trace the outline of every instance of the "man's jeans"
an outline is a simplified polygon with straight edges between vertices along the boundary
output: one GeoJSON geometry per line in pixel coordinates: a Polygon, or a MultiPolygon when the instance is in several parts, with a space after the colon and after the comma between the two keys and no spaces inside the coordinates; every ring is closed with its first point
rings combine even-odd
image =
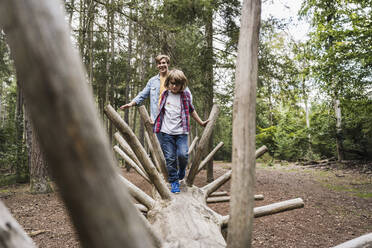
{"type": "MultiPolygon", "coordinates": [[[[168,179],[170,183],[178,181],[180,176],[182,178],[184,177],[187,164],[188,160],[188,134],[174,135],[170,135],[165,133],[161,133],[161,145],[164,155],[168,172],[168,179]],[[177,168],[177,163],[178,165],[179,168],[177,168]]],[[[159,139],[159,134],[158,137],[159,139]]]]}

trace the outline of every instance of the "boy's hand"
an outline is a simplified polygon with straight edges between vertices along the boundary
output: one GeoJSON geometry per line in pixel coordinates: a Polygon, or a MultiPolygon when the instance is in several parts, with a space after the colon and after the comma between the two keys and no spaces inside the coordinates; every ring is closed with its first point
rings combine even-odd
{"type": "Polygon", "coordinates": [[[205,121],[201,121],[203,122],[199,124],[204,127],[208,124],[210,120],[209,119],[205,121]]]}

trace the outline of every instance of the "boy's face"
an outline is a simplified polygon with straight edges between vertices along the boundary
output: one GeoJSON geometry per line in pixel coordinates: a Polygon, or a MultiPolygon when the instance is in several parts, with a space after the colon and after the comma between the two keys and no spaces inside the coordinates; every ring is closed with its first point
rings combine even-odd
{"type": "Polygon", "coordinates": [[[157,67],[159,71],[160,74],[164,74],[165,75],[168,71],[168,66],[167,62],[165,58],[161,59],[157,65],[157,67]]]}
{"type": "Polygon", "coordinates": [[[182,87],[182,85],[174,81],[170,81],[172,82],[169,82],[169,90],[174,94],[175,94],[179,93],[182,87]]]}

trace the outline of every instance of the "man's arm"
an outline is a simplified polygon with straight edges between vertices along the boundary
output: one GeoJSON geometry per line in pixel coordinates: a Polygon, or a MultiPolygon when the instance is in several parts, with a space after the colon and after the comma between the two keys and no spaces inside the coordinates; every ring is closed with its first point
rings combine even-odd
{"type": "Polygon", "coordinates": [[[139,105],[149,96],[151,88],[151,79],[150,79],[143,90],[134,98],[131,102],[121,106],[120,109],[124,109],[129,108],[133,106],[139,105]]]}

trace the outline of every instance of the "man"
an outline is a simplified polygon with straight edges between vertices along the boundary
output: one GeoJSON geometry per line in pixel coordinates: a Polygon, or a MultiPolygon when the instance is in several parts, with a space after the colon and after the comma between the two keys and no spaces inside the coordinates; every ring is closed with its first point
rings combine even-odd
{"type": "Polygon", "coordinates": [[[139,105],[150,95],[150,113],[152,121],[154,121],[158,113],[158,107],[161,93],[164,91],[164,83],[168,73],[168,69],[170,62],[170,58],[166,55],[158,55],[155,59],[159,73],[159,74],[155,76],[150,79],[145,87],[131,102],[120,107],[120,109],[124,109],[129,108],[133,106],[139,105]]]}

